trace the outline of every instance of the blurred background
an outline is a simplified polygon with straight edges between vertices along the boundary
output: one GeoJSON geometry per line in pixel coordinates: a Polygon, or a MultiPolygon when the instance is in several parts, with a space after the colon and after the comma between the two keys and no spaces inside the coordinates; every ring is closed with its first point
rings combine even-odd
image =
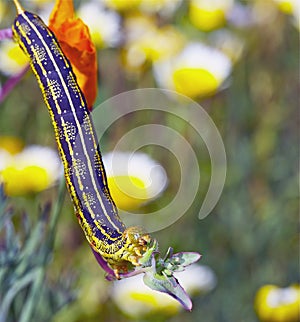
{"type": "MultiPolygon", "coordinates": [[[[0,42],[0,84],[2,89],[0,111],[0,176],[4,186],[4,193],[1,197],[0,244],[0,318],[5,316],[7,321],[146,321],[203,321],[208,322],[299,321],[299,167],[299,1],[261,0],[244,1],[166,0],[73,0],[76,13],[88,26],[97,51],[99,81],[95,109],[108,99],[125,91],[149,87],[170,89],[190,98],[202,106],[216,125],[223,140],[227,158],[226,182],[220,199],[210,215],[199,221],[198,214],[209,184],[211,167],[209,155],[200,137],[182,119],[154,112],[132,113],[119,120],[106,131],[100,142],[103,155],[109,153],[124,134],[135,127],[151,123],[163,124],[177,131],[190,142],[199,163],[201,182],[195,200],[183,216],[172,225],[152,234],[158,239],[162,254],[172,245],[175,251],[196,251],[202,254],[201,261],[181,279],[193,302],[193,312],[186,312],[174,301],[143,289],[138,280],[113,283],[106,280],[91,251],[77,222],[69,196],[65,196],[61,165],[57,157],[52,125],[34,75],[30,70],[11,91],[6,84],[23,71],[28,63],[11,39],[0,42]]],[[[140,149],[141,156],[131,168],[139,170],[125,175],[120,169],[108,173],[113,196],[121,212],[129,210],[141,216],[168,204],[176,194],[181,178],[177,157],[164,148],[151,145],[140,149]],[[147,175],[154,163],[161,171],[151,190],[147,189],[147,175]],[[118,185],[130,195],[128,199],[117,189],[118,185]]],[[[22,5],[47,20],[55,1],[23,0],[22,5]]],[[[0,29],[9,28],[15,16],[13,1],[0,1],[0,29]]]]}

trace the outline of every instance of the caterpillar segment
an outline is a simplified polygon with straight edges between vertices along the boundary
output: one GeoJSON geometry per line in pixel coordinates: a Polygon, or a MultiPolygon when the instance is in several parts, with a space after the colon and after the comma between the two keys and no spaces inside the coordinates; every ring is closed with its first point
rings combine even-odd
{"type": "Polygon", "coordinates": [[[79,223],[88,241],[94,250],[100,254],[110,265],[118,278],[120,272],[126,272],[130,266],[139,266],[144,255],[153,245],[154,240],[150,236],[136,227],[126,228],[119,217],[117,209],[111,197],[107,183],[106,175],[102,160],[97,138],[85,98],[76,80],[71,64],[64,54],[54,34],[37,15],[24,10],[17,0],[14,0],[18,14],[12,27],[14,38],[30,60],[31,67],[36,77],[51,118],[58,148],[63,165],[67,187],[71,197],[79,223]]]}

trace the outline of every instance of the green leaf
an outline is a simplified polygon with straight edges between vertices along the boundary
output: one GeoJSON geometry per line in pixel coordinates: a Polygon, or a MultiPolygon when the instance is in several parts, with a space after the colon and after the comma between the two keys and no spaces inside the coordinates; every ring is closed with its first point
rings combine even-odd
{"type": "Polygon", "coordinates": [[[173,276],[159,275],[152,270],[145,273],[143,278],[145,285],[156,291],[159,291],[168,294],[181,303],[181,304],[186,310],[191,311],[192,307],[192,303],[191,300],[176,278],[173,276]]]}
{"type": "Polygon", "coordinates": [[[173,272],[177,271],[182,271],[188,266],[198,261],[201,257],[202,256],[198,253],[194,252],[182,252],[171,255],[170,258],[166,259],[164,265],[166,270],[172,271],[173,272]]]}
{"type": "Polygon", "coordinates": [[[154,240],[153,244],[143,255],[139,260],[139,262],[142,266],[143,267],[148,267],[152,265],[152,259],[154,255],[158,248],[158,244],[156,240],[154,240]]]}

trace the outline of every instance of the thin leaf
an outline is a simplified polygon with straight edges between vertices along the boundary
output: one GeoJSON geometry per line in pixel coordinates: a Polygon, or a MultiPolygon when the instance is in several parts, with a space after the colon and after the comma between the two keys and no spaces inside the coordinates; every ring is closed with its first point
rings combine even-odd
{"type": "Polygon", "coordinates": [[[145,284],[152,289],[156,291],[162,292],[168,294],[181,303],[181,304],[186,310],[191,311],[192,307],[192,303],[190,298],[174,276],[170,276],[172,277],[157,274],[152,271],[148,271],[150,272],[146,272],[143,278],[145,284]]]}
{"type": "Polygon", "coordinates": [[[4,322],[7,321],[7,315],[12,302],[18,293],[25,287],[29,284],[32,283],[35,278],[37,273],[38,273],[36,269],[31,271],[15,282],[13,286],[9,289],[4,298],[0,306],[0,322],[4,322]]]}
{"type": "Polygon", "coordinates": [[[188,266],[198,261],[201,257],[200,253],[194,252],[181,252],[179,253],[173,254],[171,257],[166,260],[164,265],[166,269],[171,271],[173,272],[177,271],[182,271],[188,266]]]}

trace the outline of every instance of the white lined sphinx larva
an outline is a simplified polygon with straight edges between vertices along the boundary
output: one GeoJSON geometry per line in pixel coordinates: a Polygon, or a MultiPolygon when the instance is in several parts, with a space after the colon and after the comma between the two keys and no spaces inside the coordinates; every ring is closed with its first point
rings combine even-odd
{"type": "Polygon", "coordinates": [[[54,35],[38,16],[22,9],[17,0],[14,0],[18,11],[13,27],[13,34],[22,49],[29,58],[31,67],[38,81],[53,124],[57,144],[64,167],[66,183],[73,202],[78,219],[87,239],[94,250],[100,254],[112,267],[118,277],[118,271],[128,265],[139,266],[139,260],[153,243],[149,235],[141,233],[140,229],[133,227],[126,229],[119,216],[108,189],[106,177],[95,133],[85,99],[78,85],[70,63],[63,53],[54,35]]]}

